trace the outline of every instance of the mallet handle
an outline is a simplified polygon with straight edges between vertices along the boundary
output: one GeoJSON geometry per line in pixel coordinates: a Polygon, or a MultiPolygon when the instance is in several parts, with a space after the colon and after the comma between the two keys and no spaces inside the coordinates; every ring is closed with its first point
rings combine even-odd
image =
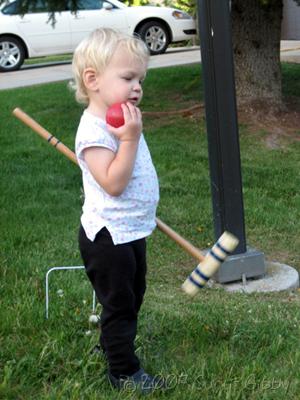
{"type": "MultiPolygon", "coordinates": [[[[78,162],[75,153],[72,151],[38,123],[32,118],[18,107],[13,110],[13,114],[26,125],[30,127],[34,131],[47,141],[59,151],[76,164],[78,165],[78,162]]],[[[156,218],[157,227],[164,233],[168,236],[178,244],[188,253],[198,261],[203,261],[205,257],[204,256],[199,249],[194,246],[188,241],[181,236],[158,218],[156,218]]]]}
{"type": "Polygon", "coordinates": [[[175,231],[158,218],[156,218],[157,227],[164,233],[168,236],[178,244],[188,253],[193,257],[200,262],[204,260],[206,258],[205,257],[200,250],[190,243],[189,241],[185,239],[181,236],[175,231]]]}
{"type": "Polygon", "coordinates": [[[15,108],[12,113],[25,124],[47,141],[59,151],[76,164],[78,163],[75,153],[66,146],[58,139],[49,132],[27,114],[19,108],[15,108]]]}

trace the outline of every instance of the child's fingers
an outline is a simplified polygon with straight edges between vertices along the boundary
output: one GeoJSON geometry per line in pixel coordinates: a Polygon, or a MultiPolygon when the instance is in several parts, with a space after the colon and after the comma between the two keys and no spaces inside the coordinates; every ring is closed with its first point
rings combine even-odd
{"type": "Polygon", "coordinates": [[[132,118],[131,115],[131,113],[127,103],[126,104],[122,103],[121,105],[123,112],[123,113],[125,124],[132,118]]]}
{"type": "Polygon", "coordinates": [[[142,128],[142,115],[140,110],[131,103],[127,101],[127,103],[121,105],[123,113],[124,119],[124,125],[120,126],[121,127],[116,128],[108,124],[107,123],[107,128],[109,132],[116,136],[120,140],[136,140],[139,136],[141,132],[142,128]]]}
{"type": "Polygon", "coordinates": [[[128,108],[128,110],[130,114],[131,119],[134,120],[139,120],[141,116],[140,111],[140,110],[131,103],[129,102],[126,103],[126,104],[128,108]]]}
{"type": "Polygon", "coordinates": [[[140,119],[142,119],[142,114],[140,109],[136,107],[135,107],[138,119],[142,120],[140,119]]]}

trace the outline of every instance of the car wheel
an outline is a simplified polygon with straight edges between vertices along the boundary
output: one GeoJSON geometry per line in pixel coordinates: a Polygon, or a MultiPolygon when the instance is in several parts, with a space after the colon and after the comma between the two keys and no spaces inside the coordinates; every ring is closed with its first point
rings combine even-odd
{"type": "Polygon", "coordinates": [[[2,36],[4,37],[0,37],[0,71],[3,72],[13,71],[19,69],[22,64],[23,64],[25,56],[25,52],[24,48],[22,44],[18,39],[12,37],[6,36],[2,36]]]}
{"type": "Polygon", "coordinates": [[[139,28],[138,33],[142,39],[146,44],[149,50],[152,55],[160,54],[165,52],[170,42],[170,38],[169,33],[167,27],[163,23],[156,21],[147,22],[139,28]]]}

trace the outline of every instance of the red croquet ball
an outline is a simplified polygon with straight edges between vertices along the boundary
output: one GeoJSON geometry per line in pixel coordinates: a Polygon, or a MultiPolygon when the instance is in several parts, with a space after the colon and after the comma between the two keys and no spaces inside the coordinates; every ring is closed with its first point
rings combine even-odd
{"type": "Polygon", "coordinates": [[[110,125],[116,128],[120,127],[120,126],[124,125],[124,118],[123,111],[121,105],[121,103],[116,103],[114,104],[108,108],[106,115],[106,122],[110,125]]]}

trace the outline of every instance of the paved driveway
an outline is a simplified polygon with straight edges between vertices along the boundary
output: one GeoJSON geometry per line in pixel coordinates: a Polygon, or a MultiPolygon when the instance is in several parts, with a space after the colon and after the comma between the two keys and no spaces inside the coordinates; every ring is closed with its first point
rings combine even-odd
{"type": "MultiPolygon", "coordinates": [[[[71,78],[72,76],[70,63],[59,64],[48,66],[39,66],[27,67],[17,71],[2,73],[0,75],[0,89],[6,89],[29,86],[34,84],[38,84],[56,81],[67,80],[71,78]]],[[[196,63],[200,62],[200,47],[192,47],[190,48],[186,48],[170,49],[164,54],[150,57],[149,68],[153,68],[196,63]]]]}
{"type": "MultiPolygon", "coordinates": [[[[70,62],[66,64],[59,64],[48,66],[37,66],[27,67],[17,71],[0,74],[0,89],[6,89],[29,86],[36,84],[51,82],[56,81],[67,80],[71,78],[71,67],[70,62]]],[[[200,48],[196,46],[195,47],[185,48],[171,48],[164,54],[151,57],[149,67],[152,68],[199,63],[201,62],[200,48]]],[[[281,60],[291,62],[300,63],[300,41],[281,41],[281,60]]]]}

